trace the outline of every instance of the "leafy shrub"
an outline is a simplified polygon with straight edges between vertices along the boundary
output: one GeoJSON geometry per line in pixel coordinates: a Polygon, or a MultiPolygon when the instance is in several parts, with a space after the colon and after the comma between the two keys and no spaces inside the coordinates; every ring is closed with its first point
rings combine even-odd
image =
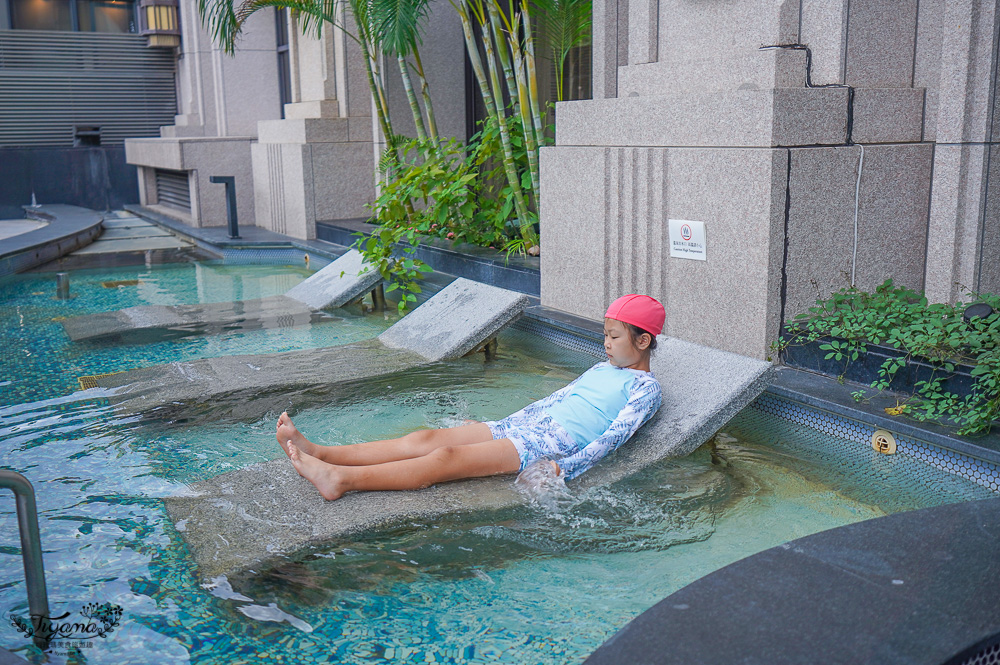
{"type": "Polygon", "coordinates": [[[967,294],[971,301],[988,303],[995,311],[988,317],[964,321],[963,313],[970,303],[932,304],[920,293],[894,285],[890,278],[870,294],[851,287],[836,292],[786,325],[788,338],[775,345],[780,348],[792,344],[803,344],[826,338],[833,338],[820,345],[827,359],[854,361],[866,351],[868,344],[879,344],[904,352],[904,357],[886,359],[879,371],[880,378],[871,385],[880,391],[888,389],[899,370],[913,357],[923,358],[939,366],[943,374],[954,372],[958,364],[970,365],[974,383],[970,395],[962,396],[941,390],[944,377],[933,377],[915,384],[916,393],[907,402],[907,412],[918,420],[946,421],[958,426],[961,435],[986,433],[1000,416],[1000,297],[989,294],[967,294]]]}

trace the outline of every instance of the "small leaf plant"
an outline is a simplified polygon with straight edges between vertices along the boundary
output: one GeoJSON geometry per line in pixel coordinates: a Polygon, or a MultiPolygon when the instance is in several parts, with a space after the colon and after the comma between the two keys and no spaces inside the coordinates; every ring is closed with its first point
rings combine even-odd
{"type": "MultiPolygon", "coordinates": [[[[874,344],[896,349],[904,355],[885,360],[871,386],[878,391],[888,390],[897,374],[911,359],[920,358],[936,366],[935,375],[913,385],[914,392],[901,411],[920,421],[933,421],[956,426],[960,435],[986,434],[1000,417],[1000,295],[967,293],[969,301],[953,304],[930,303],[923,294],[894,284],[890,278],[870,293],[851,287],[841,289],[785,324],[786,336],[772,345],[772,351],[780,351],[789,346],[821,341],[820,347],[827,359],[854,362],[874,344]],[[973,384],[968,395],[959,395],[943,389],[943,381],[961,364],[969,366],[973,384]],[[970,303],[985,303],[993,309],[992,315],[965,320],[963,313],[970,303]]],[[[851,394],[857,401],[864,398],[861,390],[851,394]]]]}

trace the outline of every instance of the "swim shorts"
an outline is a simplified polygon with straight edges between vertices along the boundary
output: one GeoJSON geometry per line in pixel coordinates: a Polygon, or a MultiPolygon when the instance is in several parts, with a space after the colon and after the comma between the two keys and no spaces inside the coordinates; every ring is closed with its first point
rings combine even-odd
{"type": "Polygon", "coordinates": [[[518,452],[521,463],[520,470],[524,470],[529,463],[544,457],[556,460],[578,452],[578,446],[569,433],[545,411],[527,412],[527,407],[499,421],[489,421],[485,423],[490,429],[494,440],[506,438],[513,442],[518,452]]]}

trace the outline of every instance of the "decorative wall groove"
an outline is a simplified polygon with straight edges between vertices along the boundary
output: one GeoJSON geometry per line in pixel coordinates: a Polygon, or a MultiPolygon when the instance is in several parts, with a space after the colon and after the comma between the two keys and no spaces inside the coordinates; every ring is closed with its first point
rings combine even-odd
{"type": "Polygon", "coordinates": [[[282,148],[281,144],[266,144],[269,181],[268,185],[271,223],[271,230],[280,233],[286,233],[285,197],[283,173],[284,173],[282,148]]]}
{"type": "Polygon", "coordinates": [[[669,255],[665,230],[667,218],[667,150],[656,148],[607,148],[605,152],[605,173],[604,196],[606,227],[604,231],[604,301],[610,302],[624,293],[644,293],[662,299],[666,296],[665,289],[666,260],[669,255]]]}

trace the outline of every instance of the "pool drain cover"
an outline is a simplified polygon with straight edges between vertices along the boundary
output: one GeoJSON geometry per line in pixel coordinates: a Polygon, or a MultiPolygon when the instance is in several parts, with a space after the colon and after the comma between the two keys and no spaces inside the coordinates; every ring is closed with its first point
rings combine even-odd
{"type": "Polygon", "coordinates": [[[894,454],[896,451],[896,442],[892,434],[886,430],[881,429],[874,432],[872,439],[872,446],[875,451],[884,454],[894,454]]]}
{"type": "Polygon", "coordinates": [[[114,372],[77,377],[81,390],[86,390],[92,388],[98,387],[98,381],[99,379],[117,374],[124,373],[121,371],[117,371],[114,372]]]}

